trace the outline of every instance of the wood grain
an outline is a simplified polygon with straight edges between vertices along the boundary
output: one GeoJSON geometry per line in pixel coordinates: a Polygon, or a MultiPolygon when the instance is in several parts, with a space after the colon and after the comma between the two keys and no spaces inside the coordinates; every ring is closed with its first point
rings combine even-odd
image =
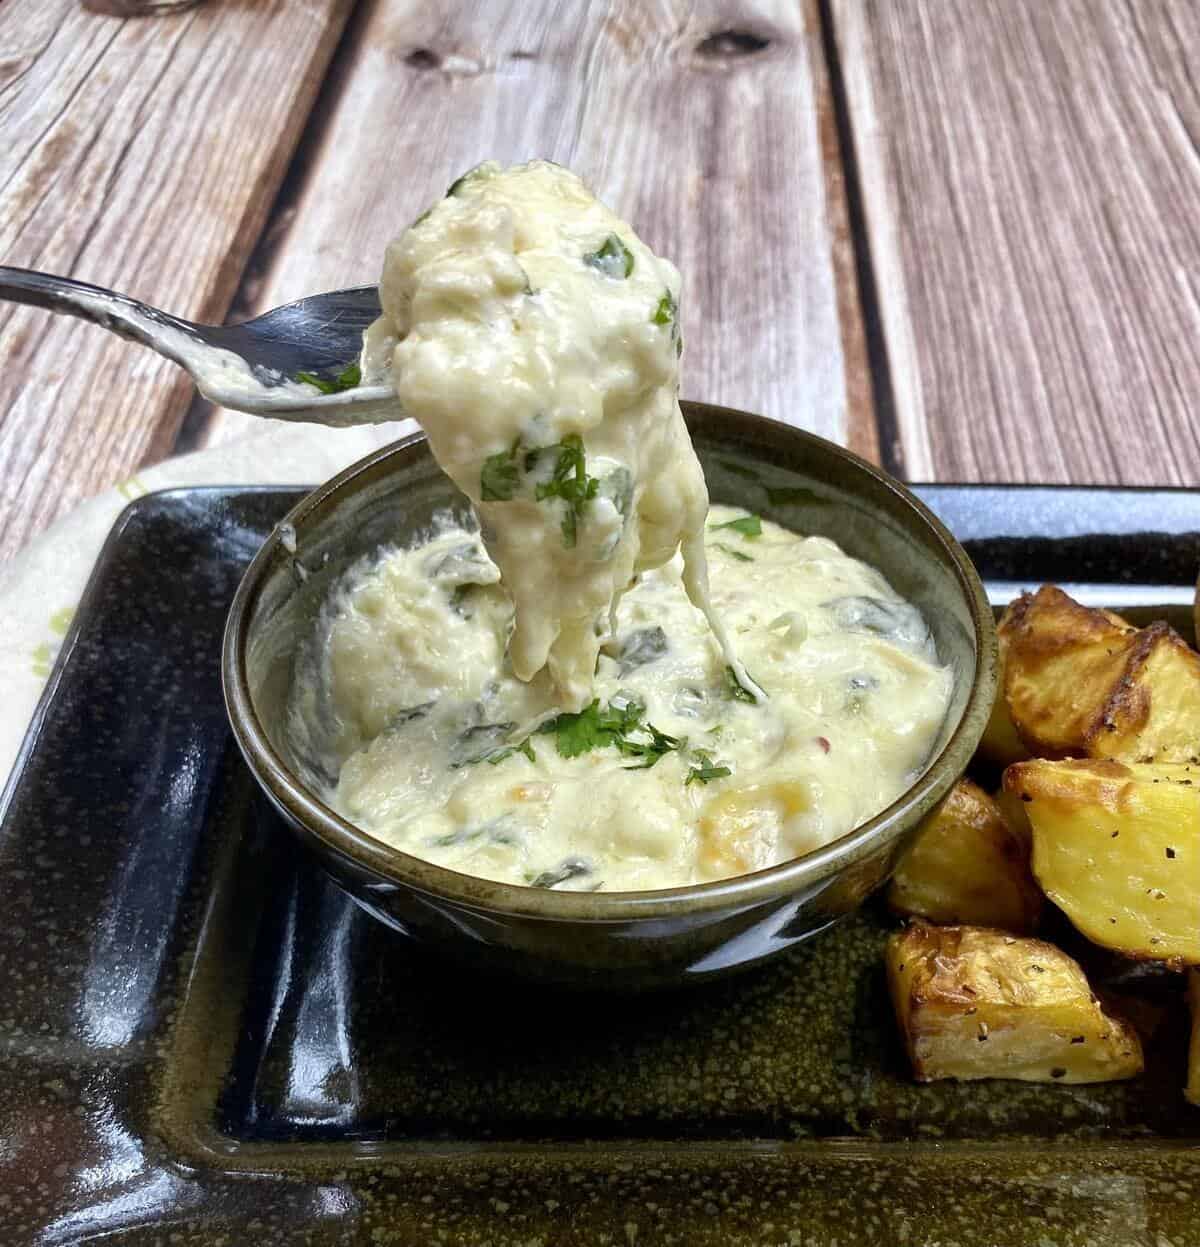
{"type": "MultiPolygon", "coordinates": [[[[67,274],[127,292],[192,319],[221,321],[282,176],[321,75],[344,21],[350,0],[267,0],[252,4],[209,4],[178,16],[124,20],[88,14],[76,0],[7,0],[0,9],[0,254],[6,263],[67,274]]],[[[5,557],[72,504],[169,452],[193,390],[176,368],[89,325],[0,304],[0,558],[5,557]]]]}
{"type": "MultiPolygon", "coordinates": [[[[316,115],[318,126],[306,139],[303,175],[296,177],[238,308],[245,315],[316,290],[377,280],[385,245],[466,169],[489,157],[508,163],[544,155],[577,170],[656,249],[674,259],[684,273],[684,395],[745,407],[876,451],[868,395],[856,381],[857,407],[849,414],[839,313],[857,316],[839,174],[827,184],[827,161],[836,159],[836,137],[827,114],[819,32],[809,0],[728,0],[696,6],[683,0],[620,0],[607,4],[545,0],[379,0],[361,7],[316,115]]],[[[201,442],[222,440],[245,430],[249,417],[200,411],[189,432],[201,442]]]]}
{"type": "Polygon", "coordinates": [[[1200,425],[1194,416],[1200,375],[1200,6],[1186,0],[1008,0],[831,0],[906,469],[912,478],[1200,484],[1200,425]]]}

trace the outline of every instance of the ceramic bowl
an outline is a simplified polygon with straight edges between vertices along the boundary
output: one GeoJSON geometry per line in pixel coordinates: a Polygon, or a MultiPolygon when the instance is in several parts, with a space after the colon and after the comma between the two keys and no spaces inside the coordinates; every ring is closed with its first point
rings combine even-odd
{"type": "Polygon", "coordinates": [[[965,768],[984,729],[995,692],[997,657],[993,619],[981,582],[964,551],[939,521],[897,481],[842,448],[792,427],[741,412],[697,403],[682,404],[714,501],[742,506],[799,532],[833,537],[848,553],[877,567],[901,594],[921,609],[955,681],[951,704],[923,774],[902,796],[865,824],[818,851],[755,873],[706,884],[643,892],[560,892],[499,883],[452,871],[394,849],[355,828],[324,803],[289,746],[284,724],[293,657],[332,581],[354,560],[427,524],[435,509],[466,502],[434,463],[423,436],[415,435],[364,459],[306,497],[267,541],[245,574],[231,608],[224,642],[223,677],[228,713],[242,754],[270,802],[339,884],[368,912],[403,933],[477,967],[570,985],[630,989],[678,986],[753,965],[805,941],[853,909],[886,880],[916,823],[940,801],[965,768]]]}

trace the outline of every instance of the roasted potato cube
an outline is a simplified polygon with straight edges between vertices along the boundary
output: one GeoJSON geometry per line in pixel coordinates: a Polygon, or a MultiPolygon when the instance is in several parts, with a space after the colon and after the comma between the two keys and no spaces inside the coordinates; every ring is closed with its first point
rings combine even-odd
{"type": "Polygon", "coordinates": [[[1018,735],[1034,756],[1057,758],[1070,756],[1111,757],[1126,761],[1186,762],[1196,756],[1200,732],[1200,657],[1164,622],[1138,631],[1110,612],[1083,607],[1055,586],[1043,586],[1035,595],[1023,595],[1006,610],[999,627],[1005,652],[1004,696],[1018,735]]]}
{"type": "Polygon", "coordinates": [[[994,764],[1004,767],[1029,757],[1029,752],[1016,731],[1005,694],[1005,678],[1007,645],[1005,633],[999,632],[999,663],[997,692],[989,719],[978,747],[979,753],[994,764]]]}
{"type": "Polygon", "coordinates": [[[1017,794],[1007,791],[1001,783],[999,790],[994,794],[993,798],[1005,821],[1014,834],[1018,836],[1029,852],[1032,847],[1032,830],[1026,810],[1026,805],[1017,794]]]}
{"type": "Polygon", "coordinates": [[[922,822],[913,845],[902,860],[889,887],[888,902],[896,912],[942,923],[965,923],[997,927],[1022,933],[1033,930],[1043,909],[1043,896],[1030,872],[1028,843],[1008,825],[996,803],[978,786],[966,779],[959,781],[939,808],[922,822]]]}
{"type": "Polygon", "coordinates": [[[1188,996],[1191,1012],[1191,1035],[1189,1049],[1188,1074],[1185,1090],[1185,1099],[1200,1107],[1200,972],[1191,970],[1188,977],[1188,996]]]}
{"type": "Polygon", "coordinates": [[[1103,1009],[1077,963],[1049,943],[978,927],[933,927],[918,922],[890,937],[886,955],[891,996],[917,1080],[998,1078],[1069,1083],[1110,1081],[1136,1076],[1143,1068],[1141,1043],[1132,1025],[1103,1009]]]}
{"type": "Polygon", "coordinates": [[[1019,762],[1005,771],[1004,788],[1023,800],[1033,831],[1033,873],[1046,894],[1090,940],[1131,957],[1177,964],[1200,964],[1200,766],[1161,764],[1123,764],[1109,759],[1019,762]]]}

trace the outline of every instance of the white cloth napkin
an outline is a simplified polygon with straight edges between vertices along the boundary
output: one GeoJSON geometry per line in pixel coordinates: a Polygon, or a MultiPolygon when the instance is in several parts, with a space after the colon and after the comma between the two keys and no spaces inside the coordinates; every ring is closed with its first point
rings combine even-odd
{"type": "Polygon", "coordinates": [[[415,429],[414,421],[338,430],[312,425],[273,423],[265,431],[154,465],[64,516],[0,569],[0,788],[7,778],[100,549],[116,518],[130,501],[149,492],[185,485],[312,484],[325,480],[355,460],[415,429]]]}

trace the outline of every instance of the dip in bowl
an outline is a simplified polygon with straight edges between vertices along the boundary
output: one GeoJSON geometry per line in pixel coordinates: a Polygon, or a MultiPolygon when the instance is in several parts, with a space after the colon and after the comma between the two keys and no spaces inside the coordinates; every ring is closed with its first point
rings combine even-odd
{"type": "Polygon", "coordinates": [[[936,519],[897,482],[840,448],[797,429],[726,409],[684,403],[684,412],[714,503],[736,506],[805,536],[826,537],[882,574],[896,592],[919,610],[932,636],[937,660],[952,672],[949,705],[918,779],[885,809],[840,838],[793,859],[735,877],[654,890],[592,892],[525,886],[478,877],[411,855],[362,831],[337,813],[328,797],[328,782],[289,731],[289,700],[298,661],[323,606],[348,569],[378,550],[428,531],[435,515],[465,502],[434,463],[422,436],[414,436],[353,466],[300,503],[253,561],[231,609],[222,664],[227,703],[238,744],[267,797],[338,882],[368,911],[400,931],[476,965],[563,983],[631,989],[684,984],[753,964],[811,936],[856,906],[887,877],[909,833],[961,774],[981,734],[994,697],[996,655],[992,618],[981,584],[964,552],[936,519]]]}

